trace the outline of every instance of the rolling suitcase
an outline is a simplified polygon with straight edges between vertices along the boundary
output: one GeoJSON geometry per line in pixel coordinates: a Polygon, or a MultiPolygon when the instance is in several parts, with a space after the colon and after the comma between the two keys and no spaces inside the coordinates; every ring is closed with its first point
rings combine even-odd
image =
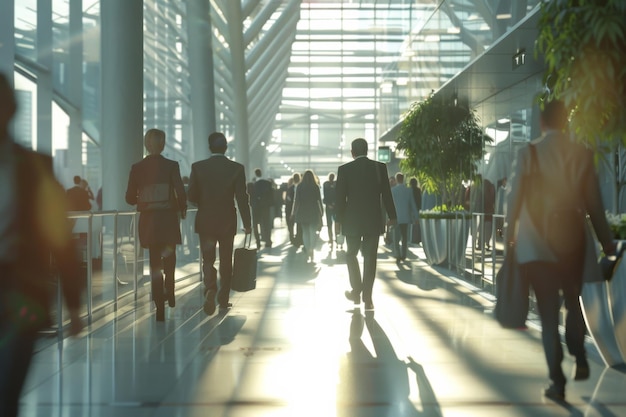
{"type": "Polygon", "coordinates": [[[233,274],[231,284],[231,289],[238,292],[244,292],[252,290],[256,288],[257,258],[257,250],[250,247],[251,243],[251,234],[247,234],[244,238],[243,247],[237,248],[234,251],[234,255],[233,274]]]}

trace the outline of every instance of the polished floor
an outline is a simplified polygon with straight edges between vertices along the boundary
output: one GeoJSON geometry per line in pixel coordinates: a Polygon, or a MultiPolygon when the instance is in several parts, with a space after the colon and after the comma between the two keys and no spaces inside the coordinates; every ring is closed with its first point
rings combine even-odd
{"type": "MultiPolygon", "coordinates": [[[[388,248],[381,244],[373,312],[352,305],[343,295],[349,284],[342,251],[331,250],[326,243],[320,242],[315,263],[307,263],[305,255],[285,242],[285,228],[274,229],[274,248],[260,250],[257,290],[232,294],[233,308],[208,317],[202,312],[202,288],[196,279],[177,284],[177,306],[167,310],[165,323],[156,323],[153,306],[145,296],[133,308],[120,311],[92,324],[81,336],[54,343],[43,340],[36,355],[21,402],[21,416],[107,416],[334,417],[577,416],[626,416],[626,374],[604,366],[590,341],[591,379],[581,382],[568,382],[566,402],[558,403],[544,398],[541,391],[546,382],[546,368],[536,325],[525,331],[501,329],[492,317],[493,299],[445,270],[429,267],[419,246],[413,246],[408,260],[398,266],[388,248]]],[[[570,356],[563,362],[567,373],[574,369],[570,356]]]]}

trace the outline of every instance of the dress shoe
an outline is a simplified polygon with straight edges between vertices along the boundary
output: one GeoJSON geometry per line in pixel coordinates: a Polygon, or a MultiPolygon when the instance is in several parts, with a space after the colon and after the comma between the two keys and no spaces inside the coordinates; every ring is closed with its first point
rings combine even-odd
{"type": "Polygon", "coordinates": [[[174,281],[173,277],[166,274],[164,283],[165,283],[164,289],[164,293],[168,303],[169,308],[170,307],[175,307],[175,290],[174,281]]]}
{"type": "Polygon", "coordinates": [[[206,293],[204,302],[203,306],[203,310],[207,315],[211,315],[215,312],[216,308],[216,303],[215,299],[216,295],[216,292],[212,290],[208,290],[206,293]]]}
{"type": "Polygon", "coordinates": [[[544,390],[544,396],[551,399],[558,401],[563,401],[565,398],[565,390],[564,386],[558,386],[554,384],[552,384],[544,390]]]}
{"type": "Polygon", "coordinates": [[[351,301],[356,305],[359,305],[360,303],[360,296],[357,294],[355,294],[351,291],[345,291],[344,294],[347,299],[351,301]]]}
{"type": "Polygon", "coordinates": [[[590,375],[590,370],[589,365],[586,358],[582,357],[583,358],[577,358],[576,363],[575,371],[574,380],[578,381],[583,380],[587,380],[590,375]]]}
{"type": "Polygon", "coordinates": [[[364,308],[367,312],[368,311],[374,310],[374,306],[372,301],[366,301],[364,304],[364,308]]]}
{"type": "Polygon", "coordinates": [[[175,307],[176,303],[175,300],[175,296],[173,292],[169,292],[169,290],[166,295],[167,296],[168,306],[171,307],[175,307]]]}
{"type": "Polygon", "coordinates": [[[219,304],[219,308],[222,310],[231,308],[232,307],[232,303],[228,302],[224,303],[221,303],[219,304]]]}

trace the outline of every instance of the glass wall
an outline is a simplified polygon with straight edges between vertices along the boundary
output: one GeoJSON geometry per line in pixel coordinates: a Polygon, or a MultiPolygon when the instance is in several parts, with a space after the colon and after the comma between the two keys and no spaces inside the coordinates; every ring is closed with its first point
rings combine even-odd
{"type": "Polygon", "coordinates": [[[322,174],[335,170],[338,165],[351,159],[349,149],[351,139],[364,136],[370,144],[372,158],[379,138],[396,125],[413,101],[422,100],[436,91],[492,45],[496,40],[509,31],[537,5],[539,1],[500,2],[500,9],[494,9],[482,3],[470,1],[372,1],[357,2],[303,1],[287,79],[274,133],[270,141],[282,150],[269,156],[269,164],[277,175],[288,175],[292,172],[312,168],[322,174]]]}
{"type": "MultiPolygon", "coordinates": [[[[352,138],[365,137],[374,151],[381,137],[394,128],[412,102],[421,100],[439,89],[509,32],[537,6],[538,0],[499,2],[497,8],[488,3],[465,0],[427,1],[403,0],[340,2],[332,0],[287,0],[256,4],[209,1],[206,11],[213,41],[212,48],[216,129],[235,139],[228,152],[235,158],[237,146],[247,146],[253,155],[262,154],[271,177],[279,177],[310,168],[323,175],[350,159],[349,147],[352,138]],[[250,137],[239,140],[243,117],[250,137]],[[238,37],[231,29],[240,23],[242,36],[238,37]],[[237,57],[242,55],[244,68],[238,68],[237,57]]],[[[50,134],[54,152],[67,145],[67,179],[78,169],[96,190],[101,183],[100,126],[101,69],[100,60],[100,0],[53,0],[50,10],[40,9],[51,2],[28,0],[15,1],[15,25],[17,68],[24,79],[40,86],[49,73],[53,100],[68,119],[82,126],[80,138],[72,137],[72,124],[56,123],[50,134]],[[76,4],[82,8],[77,17],[76,4]]],[[[187,0],[145,0],[144,5],[144,128],[158,127],[166,131],[168,139],[165,155],[180,162],[184,175],[194,160],[189,55],[187,0]]],[[[42,90],[32,87],[19,93],[33,104],[32,114],[41,114],[41,107],[36,107],[42,90]]],[[[22,130],[25,142],[42,140],[41,124],[33,120],[31,131],[22,130]]],[[[509,110],[500,120],[528,117],[522,108],[509,110]]],[[[504,129],[490,117],[484,118],[487,129],[504,129]]],[[[513,122],[511,132],[527,134],[513,122]]]]}

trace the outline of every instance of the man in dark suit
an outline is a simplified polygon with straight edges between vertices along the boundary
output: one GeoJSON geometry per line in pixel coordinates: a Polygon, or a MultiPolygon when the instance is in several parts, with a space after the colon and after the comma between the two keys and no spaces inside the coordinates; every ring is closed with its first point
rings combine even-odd
{"type": "Polygon", "coordinates": [[[80,315],[80,297],[85,284],[81,274],[77,251],[71,236],[70,225],[66,217],[67,203],[65,192],[53,175],[51,158],[24,148],[14,143],[9,134],[9,123],[16,111],[16,104],[11,85],[6,77],[0,73],[0,416],[17,416],[21,391],[31,362],[38,331],[51,324],[49,313],[55,289],[51,268],[50,255],[54,258],[55,270],[60,272],[59,276],[70,319],[70,334],[75,335],[81,331],[83,325],[80,315]]]}
{"type": "Polygon", "coordinates": [[[233,263],[232,257],[234,237],[237,231],[237,214],[234,203],[235,199],[246,235],[251,233],[251,218],[248,193],[246,187],[245,169],[243,165],[228,159],[225,155],[227,148],[227,141],[223,133],[215,132],[209,136],[209,148],[212,154],[208,159],[196,162],[192,166],[190,178],[188,199],[198,207],[194,229],[199,236],[203,262],[203,270],[205,289],[205,299],[203,309],[207,315],[212,315],[216,308],[216,295],[220,308],[225,309],[232,305],[229,301],[233,263]],[[220,283],[218,292],[217,271],[214,266],[217,246],[219,244],[219,260],[220,283]]]}
{"type": "Polygon", "coordinates": [[[388,217],[390,225],[395,225],[397,220],[396,212],[388,179],[387,169],[385,164],[367,158],[368,145],[366,139],[358,138],[351,143],[351,150],[354,160],[339,167],[337,173],[336,200],[336,218],[346,238],[347,249],[346,258],[351,286],[351,290],[345,292],[345,296],[356,304],[360,304],[361,294],[367,310],[373,309],[372,293],[376,270],[378,244],[380,235],[384,232],[383,214],[381,204],[381,199],[388,217]],[[363,256],[363,274],[361,274],[357,258],[360,249],[363,256]]]}
{"type": "Polygon", "coordinates": [[[70,188],[66,191],[68,202],[68,210],[73,211],[87,211],[91,209],[91,205],[88,191],[81,186],[81,177],[77,175],[73,177],[74,186],[70,188]]]}
{"type": "Polygon", "coordinates": [[[260,240],[264,240],[266,248],[272,248],[272,242],[271,235],[273,218],[272,217],[271,208],[274,204],[274,193],[272,183],[267,179],[262,178],[262,171],[258,167],[255,171],[256,180],[253,184],[253,195],[249,196],[252,199],[251,204],[253,208],[254,230],[255,237],[258,249],[260,246],[260,240]],[[258,228],[260,226],[260,237],[258,228]]]}
{"type": "Polygon", "coordinates": [[[325,207],[326,223],[327,228],[328,232],[328,236],[330,247],[332,248],[334,244],[334,237],[335,233],[334,228],[335,213],[336,191],[336,187],[335,174],[332,172],[328,174],[328,180],[323,183],[323,203],[325,207]]]}
{"type": "Polygon", "coordinates": [[[164,321],[164,301],[166,298],[170,307],[175,307],[175,285],[176,245],[181,243],[180,223],[179,216],[184,219],[186,215],[187,199],[182,181],[178,162],[165,158],[161,154],[164,149],[166,136],[164,131],[157,129],[149,129],[146,133],[144,142],[148,155],[142,160],[131,167],[125,199],[128,204],[135,205],[140,213],[138,229],[141,246],[149,250],[149,256],[152,291],[152,296],[156,306],[156,321],[164,321]]]}

